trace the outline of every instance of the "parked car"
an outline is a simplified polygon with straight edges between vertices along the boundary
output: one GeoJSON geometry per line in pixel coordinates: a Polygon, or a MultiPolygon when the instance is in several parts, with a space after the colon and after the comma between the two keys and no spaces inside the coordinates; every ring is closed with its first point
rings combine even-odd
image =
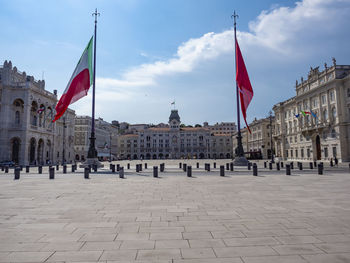
{"type": "Polygon", "coordinates": [[[12,161],[1,161],[0,164],[0,166],[7,166],[12,167],[16,164],[12,161]]]}

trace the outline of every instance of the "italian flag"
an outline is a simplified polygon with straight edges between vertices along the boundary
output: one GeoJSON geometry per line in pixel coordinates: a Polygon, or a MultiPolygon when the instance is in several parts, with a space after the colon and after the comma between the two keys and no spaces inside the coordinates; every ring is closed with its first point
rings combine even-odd
{"type": "Polygon", "coordinates": [[[70,104],[72,104],[77,101],[81,98],[87,95],[89,89],[92,84],[93,80],[92,55],[93,37],[92,36],[80,59],[75,69],[65,90],[57,104],[55,108],[56,109],[56,113],[55,117],[53,121],[54,122],[60,118],[65,112],[70,104]]]}

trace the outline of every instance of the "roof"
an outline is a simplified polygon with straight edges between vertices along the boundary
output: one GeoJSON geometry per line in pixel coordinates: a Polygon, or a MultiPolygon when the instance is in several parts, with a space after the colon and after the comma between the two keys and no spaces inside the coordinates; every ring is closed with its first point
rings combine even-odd
{"type": "Polygon", "coordinates": [[[179,122],[180,122],[180,118],[178,112],[178,110],[171,110],[171,113],[169,119],[169,123],[171,120],[175,120],[174,119],[178,121],[179,122]]]}
{"type": "Polygon", "coordinates": [[[162,128],[164,127],[158,127],[160,128],[156,127],[151,127],[153,128],[149,128],[146,130],[144,131],[161,131],[166,132],[170,131],[170,128],[166,127],[162,128]]]}

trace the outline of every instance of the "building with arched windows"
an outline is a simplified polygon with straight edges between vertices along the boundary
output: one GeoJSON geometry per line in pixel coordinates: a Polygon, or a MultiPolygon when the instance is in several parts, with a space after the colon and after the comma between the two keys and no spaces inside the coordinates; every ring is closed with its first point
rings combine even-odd
{"type": "Polygon", "coordinates": [[[169,119],[168,125],[163,124],[152,127],[148,125],[144,125],[142,129],[138,129],[132,133],[118,136],[118,157],[121,159],[169,159],[192,158],[196,159],[211,158],[232,158],[232,140],[231,135],[213,133],[208,127],[184,127],[181,123],[180,117],[177,110],[172,110],[169,119]]]}
{"type": "Polygon", "coordinates": [[[17,164],[24,165],[33,165],[63,162],[68,162],[74,160],[74,122],[75,114],[73,110],[68,109],[61,119],[52,124],[54,109],[57,102],[57,92],[51,93],[45,89],[45,80],[37,80],[23,72],[18,71],[17,68],[12,66],[12,62],[5,61],[0,70],[0,161],[12,161],[17,164]]]}
{"type": "Polygon", "coordinates": [[[350,161],[350,65],[338,65],[333,57],[333,64],[330,68],[325,63],[323,72],[319,71],[319,67],[311,68],[306,81],[302,77],[300,83],[296,82],[296,96],[287,100],[274,105],[273,109],[275,113],[275,128],[274,139],[276,152],[276,156],[283,159],[294,160],[308,160],[312,161],[321,160],[328,160],[336,158],[343,161],[350,161]]]}

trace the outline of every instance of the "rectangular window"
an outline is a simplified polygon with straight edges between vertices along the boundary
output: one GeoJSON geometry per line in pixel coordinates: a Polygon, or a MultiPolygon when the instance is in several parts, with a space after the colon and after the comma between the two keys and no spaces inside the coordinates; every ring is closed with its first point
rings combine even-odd
{"type": "Polygon", "coordinates": [[[310,158],[310,149],[308,147],[307,152],[307,157],[310,158]]]}
{"type": "Polygon", "coordinates": [[[334,159],[337,155],[337,147],[333,147],[332,150],[334,159]]]}
{"type": "Polygon", "coordinates": [[[304,158],[304,149],[302,147],[301,152],[301,158],[304,158]]]}
{"type": "Polygon", "coordinates": [[[298,158],[298,150],[296,148],[295,153],[296,158],[298,158]]]}
{"type": "Polygon", "coordinates": [[[328,149],[326,146],[324,149],[324,157],[327,158],[328,158],[328,149]]]}
{"type": "Polygon", "coordinates": [[[291,156],[292,158],[293,156],[293,150],[290,150],[291,156]]]}

